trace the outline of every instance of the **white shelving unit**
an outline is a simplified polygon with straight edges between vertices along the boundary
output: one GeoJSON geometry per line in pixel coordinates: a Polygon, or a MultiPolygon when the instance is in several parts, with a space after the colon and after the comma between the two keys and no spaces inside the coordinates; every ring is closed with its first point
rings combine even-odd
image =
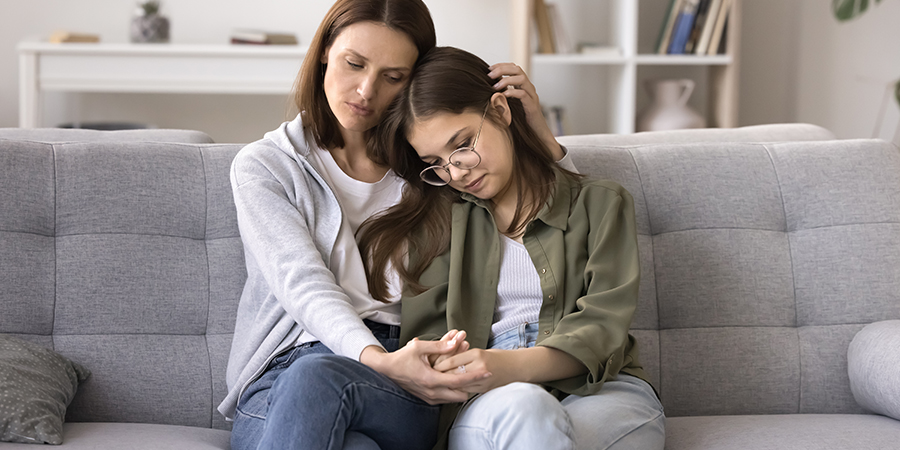
{"type": "MultiPolygon", "coordinates": [[[[639,30],[639,0],[545,0],[556,3],[558,8],[582,8],[589,4],[593,8],[599,5],[606,8],[605,17],[587,18],[595,21],[606,33],[604,45],[618,48],[618,54],[534,54],[533,0],[510,0],[511,12],[511,54],[514,61],[525,69],[537,86],[543,104],[547,105],[545,91],[553,95],[553,89],[544,88],[558,81],[553,80],[546,85],[541,84],[542,71],[599,71],[603,76],[588,76],[589,81],[568,88],[582,91],[588,96],[598,91],[605,105],[592,105],[604,109],[597,117],[605,116],[606,120],[601,120],[589,129],[575,129],[575,133],[605,133],[628,134],[635,131],[639,77],[639,68],[646,68],[656,73],[681,73],[685,68],[708,69],[703,84],[697,85],[697,90],[706,89],[708,125],[712,127],[737,127],[739,61],[741,8],[740,0],[735,0],[730,13],[725,54],[712,56],[676,55],[661,55],[647,52],[652,46],[647,36],[656,37],[662,24],[662,16],[652,30],[639,30]]],[[[665,10],[670,0],[640,0],[655,8],[665,10]]],[[[575,110],[578,105],[565,104],[567,111],[575,110]]],[[[579,36],[570,36],[576,41],[579,36]]]]}

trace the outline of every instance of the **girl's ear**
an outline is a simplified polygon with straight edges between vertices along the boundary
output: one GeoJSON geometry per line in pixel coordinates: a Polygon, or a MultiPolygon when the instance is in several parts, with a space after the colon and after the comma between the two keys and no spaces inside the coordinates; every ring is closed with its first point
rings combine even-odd
{"type": "Polygon", "coordinates": [[[511,116],[511,112],[509,108],[507,97],[501,92],[497,92],[492,95],[491,100],[491,107],[495,109],[496,112],[500,114],[507,126],[511,124],[512,117],[511,116]]]}

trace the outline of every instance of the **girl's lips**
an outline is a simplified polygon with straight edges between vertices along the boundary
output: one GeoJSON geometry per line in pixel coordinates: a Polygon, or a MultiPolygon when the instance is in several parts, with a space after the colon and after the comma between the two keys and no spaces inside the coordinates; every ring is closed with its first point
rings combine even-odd
{"type": "Polygon", "coordinates": [[[373,110],[358,104],[348,102],[347,104],[351,111],[358,115],[367,116],[372,114],[373,110]]]}
{"type": "Polygon", "coordinates": [[[471,183],[465,186],[466,191],[475,191],[479,189],[482,181],[484,177],[484,175],[483,175],[471,183]]]}

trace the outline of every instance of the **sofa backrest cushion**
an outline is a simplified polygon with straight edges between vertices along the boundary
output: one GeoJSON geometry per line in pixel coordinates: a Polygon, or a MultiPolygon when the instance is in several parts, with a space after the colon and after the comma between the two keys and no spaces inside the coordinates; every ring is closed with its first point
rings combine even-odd
{"type": "Polygon", "coordinates": [[[868,322],[900,318],[900,270],[900,150],[885,141],[860,140],[782,143],[714,143],[605,147],[601,145],[569,146],[572,158],[583,174],[620,181],[635,197],[643,276],[639,305],[632,329],[641,347],[641,358],[659,390],[668,415],[811,413],[862,413],[850,393],[846,356],[849,341],[868,322]]]}
{"type": "Polygon", "coordinates": [[[68,411],[67,420],[165,423],[224,428],[228,426],[214,408],[225,394],[224,373],[238,301],[246,275],[228,175],[231,162],[240,145],[104,142],[57,144],[0,140],[0,245],[1,303],[0,330],[43,344],[87,367],[94,373],[80,388],[68,411]]]}
{"type": "Polygon", "coordinates": [[[164,142],[191,143],[214,143],[213,139],[207,134],[201,131],[176,129],[147,129],[106,131],[102,130],[53,128],[0,128],[0,139],[17,140],[26,140],[42,142],[164,142]]]}

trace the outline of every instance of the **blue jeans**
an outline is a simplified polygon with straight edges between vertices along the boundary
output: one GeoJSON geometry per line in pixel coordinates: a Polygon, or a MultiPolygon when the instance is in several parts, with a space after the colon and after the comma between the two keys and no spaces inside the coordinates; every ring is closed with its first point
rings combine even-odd
{"type": "MultiPolygon", "coordinates": [[[[435,442],[440,408],[428,404],[399,387],[387,377],[352,359],[335,355],[322,343],[314,342],[295,347],[274,358],[262,376],[252,383],[239,399],[232,429],[232,450],[266,449],[367,449],[431,449],[435,442]]],[[[388,352],[398,349],[399,327],[365,321],[388,352]]]]}
{"type": "MultiPolygon", "coordinates": [[[[538,385],[527,383],[514,383],[491,390],[470,400],[459,413],[450,432],[450,450],[539,448],[544,449],[663,449],[665,438],[665,419],[662,406],[650,385],[638,378],[620,373],[615,380],[607,381],[597,394],[583,397],[571,395],[559,401],[538,385]]],[[[522,324],[517,328],[501,334],[489,343],[489,348],[512,349],[534,346],[538,331],[538,324],[522,324]]]]}

